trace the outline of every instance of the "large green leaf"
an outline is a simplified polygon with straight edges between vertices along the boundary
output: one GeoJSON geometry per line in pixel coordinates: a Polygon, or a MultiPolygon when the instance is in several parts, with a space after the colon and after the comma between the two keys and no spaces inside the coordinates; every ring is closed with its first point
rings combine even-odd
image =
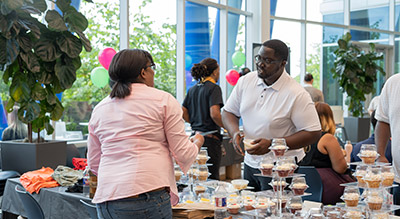
{"type": "Polygon", "coordinates": [[[70,58],[73,58],[78,57],[82,50],[82,44],[80,40],[69,32],[64,32],[63,35],[59,36],[56,41],[61,51],[65,52],[70,58]]]}
{"type": "Polygon", "coordinates": [[[78,31],[75,33],[77,33],[80,38],[80,39],[82,42],[86,51],[89,52],[92,50],[91,44],[89,40],[90,39],[87,39],[84,33],[78,31]]]}
{"type": "Polygon", "coordinates": [[[7,15],[12,12],[13,12],[13,10],[9,8],[6,4],[2,3],[4,4],[1,4],[1,6],[0,11],[1,9],[1,14],[6,15],[7,15]]]}
{"type": "Polygon", "coordinates": [[[74,31],[78,31],[83,32],[88,26],[88,22],[84,15],[79,12],[71,10],[69,10],[69,11],[65,13],[64,18],[69,25],[70,28],[74,31]]]}
{"type": "Polygon", "coordinates": [[[33,0],[33,6],[41,11],[41,12],[45,12],[47,9],[47,5],[45,0],[33,0]]]}
{"type": "Polygon", "coordinates": [[[40,83],[36,83],[31,92],[32,99],[36,100],[40,100],[40,101],[45,99],[47,97],[47,93],[45,89],[45,88],[42,87],[40,83]]]}
{"type": "Polygon", "coordinates": [[[26,64],[29,70],[33,72],[39,72],[40,70],[40,66],[39,61],[38,61],[36,56],[30,51],[28,53],[22,52],[20,52],[20,56],[22,59],[26,64]]]}
{"type": "Polygon", "coordinates": [[[72,59],[72,63],[76,71],[77,70],[81,67],[81,60],[79,56],[77,57],[76,57],[72,59]]]}
{"type": "MultiPolygon", "coordinates": [[[[7,61],[7,53],[5,49],[0,49],[0,71],[4,71],[5,69],[5,65],[7,61]]],[[[6,48],[6,39],[1,36],[0,37],[0,48],[6,48]]]]}
{"type": "Polygon", "coordinates": [[[10,98],[6,106],[6,109],[8,113],[11,113],[13,111],[13,107],[15,103],[15,101],[11,98],[10,98]]]}
{"type": "Polygon", "coordinates": [[[50,123],[50,121],[46,121],[44,125],[44,127],[46,130],[47,134],[52,134],[54,131],[54,129],[50,123]]]}
{"type": "Polygon", "coordinates": [[[61,53],[58,52],[53,42],[53,40],[45,39],[46,38],[41,38],[36,44],[34,47],[35,47],[36,54],[44,61],[49,62],[54,61],[61,56],[61,53]]]}
{"type": "MultiPolygon", "coordinates": [[[[5,33],[7,30],[7,26],[8,24],[7,19],[4,15],[0,14],[0,33],[5,33]]],[[[0,48],[4,48],[6,47],[2,47],[0,48]]]]}
{"type": "Polygon", "coordinates": [[[70,61],[69,63],[71,64],[63,64],[61,60],[58,59],[55,66],[55,73],[57,77],[59,82],[62,89],[67,89],[71,87],[75,81],[76,79],[76,72],[74,67],[70,61]]]}
{"type": "Polygon", "coordinates": [[[15,79],[11,85],[10,88],[10,96],[17,102],[28,100],[30,96],[30,89],[28,84],[23,80],[15,79]]]}
{"type": "Polygon", "coordinates": [[[51,120],[56,121],[57,121],[61,118],[63,114],[64,108],[61,103],[57,98],[56,101],[55,107],[51,113],[51,120]]]}
{"type": "Polygon", "coordinates": [[[7,60],[7,65],[8,65],[14,62],[17,57],[19,53],[20,48],[19,47],[18,42],[14,39],[16,38],[11,38],[13,39],[8,39],[6,43],[7,55],[8,53],[7,60]]]}
{"type": "Polygon", "coordinates": [[[4,3],[9,9],[14,10],[18,9],[23,6],[24,1],[22,0],[3,0],[4,3]]]}
{"type": "Polygon", "coordinates": [[[64,31],[68,30],[67,26],[66,26],[64,21],[62,17],[57,11],[53,10],[48,10],[50,11],[47,11],[45,18],[48,24],[49,28],[53,29],[57,31],[64,31]]]}
{"type": "Polygon", "coordinates": [[[52,105],[56,104],[56,101],[57,97],[56,97],[54,92],[52,88],[48,87],[46,87],[47,93],[47,102],[52,105]]]}
{"type": "Polygon", "coordinates": [[[57,0],[56,3],[57,7],[64,13],[67,11],[68,11],[69,8],[71,3],[71,0],[57,0]]]}
{"type": "Polygon", "coordinates": [[[19,45],[19,46],[25,53],[33,51],[32,50],[32,41],[29,37],[28,35],[22,34],[17,37],[17,41],[19,45]]]}

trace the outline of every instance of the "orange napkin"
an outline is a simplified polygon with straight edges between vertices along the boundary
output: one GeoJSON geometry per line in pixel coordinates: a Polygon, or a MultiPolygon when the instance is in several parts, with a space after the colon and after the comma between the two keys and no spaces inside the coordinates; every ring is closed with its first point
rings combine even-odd
{"type": "Polygon", "coordinates": [[[56,187],[60,185],[50,176],[54,173],[54,170],[48,167],[42,167],[41,169],[24,173],[20,178],[20,181],[22,185],[28,192],[32,194],[34,192],[39,193],[40,189],[43,188],[47,188],[56,187]]]}

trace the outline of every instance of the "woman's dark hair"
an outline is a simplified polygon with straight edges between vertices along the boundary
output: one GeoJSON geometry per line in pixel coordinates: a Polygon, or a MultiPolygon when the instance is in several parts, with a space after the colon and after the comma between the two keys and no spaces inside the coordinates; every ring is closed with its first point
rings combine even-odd
{"type": "Polygon", "coordinates": [[[263,44],[264,47],[268,47],[269,48],[274,49],[274,54],[279,60],[283,60],[287,61],[288,53],[289,52],[288,48],[286,44],[280,40],[276,39],[270,39],[272,40],[265,41],[263,44]]]}
{"type": "Polygon", "coordinates": [[[191,74],[194,79],[198,81],[202,79],[211,75],[215,69],[217,69],[219,66],[216,60],[212,58],[205,58],[199,63],[194,65],[191,69],[191,74]]]}
{"type": "Polygon", "coordinates": [[[314,79],[313,78],[312,74],[308,73],[307,73],[304,78],[304,81],[308,82],[312,82],[310,81],[314,79]]]}
{"type": "Polygon", "coordinates": [[[149,52],[139,49],[124,49],[116,54],[113,58],[110,64],[109,69],[109,75],[111,80],[115,82],[112,87],[112,92],[111,90],[110,97],[112,98],[116,97],[122,99],[127,96],[131,94],[131,83],[139,83],[138,78],[141,72],[148,64],[150,61],[150,64],[154,64],[152,57],[149,52]]]}

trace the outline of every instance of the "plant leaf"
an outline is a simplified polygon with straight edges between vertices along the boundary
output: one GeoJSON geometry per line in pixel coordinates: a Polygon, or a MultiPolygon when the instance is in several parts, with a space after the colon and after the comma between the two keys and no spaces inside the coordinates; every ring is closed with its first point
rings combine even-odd
{"type": "Polygon", "coordinates": [[[53,41],[48,39],[42,38],[35,44],[35,46],[36,54],[44,61],[49,62],[54,61],[62,55],[57,51],[57,49],[53,43],[53,41]]]}
{"type": "Polygon", "coordinates": [[[16,102],[20,102],[29,99],[30,95],[30,89],[28,85],[25,81],[21,80],[20,80],[16,77],[15,77],[10,87],[10,95],[16,102]]]}
{"type": "Polygon", "coordinates": [[[88,26],[88,22],[84,15],[82,13],[75,11],[71,10],[67,12],[66,12],[64,16],[64,18],[68,24],[70,28],[74,31],[78,31],[83,32],[88,26]]]}
{"type": "Polygon", "coordinates": [[[45,99],[47,95],[45,88],[44,89],[40,83],[36,83],[31,92],[32,99],[36,100],[40,100],[40,101],[45,99]]]}
{"type": "Polygon", "coordinates": [[[21,36],[20,34],[18,38],[17,36],[17,41],[19,45],[20,48],[26,53],[31,52],[32,50],[32,41],[27,35],[23,34],[21,34],[21,36]]]}
{"type": "Polygon", "coordinates": [[[57,59],[57,61],[54,70],[55,68],[55,73],[60,83],[61,88],[65,90],[66,89],[70,88],[72,86],[76,79],[76,72],[74,67],[71,62],[71,64],[63,64],[61,60],[57,59]]]}
{"type": "MultiPolygon", "coordinates": [[[[0,71],[4,71],[5,69],[5,65],[7,62],[7,54],[6,50],[2,49],[0,49],[0,71]]],[[[0,36],[0,48],[6,48],[6,39],[4,37],[0,36]]]]}
{"type": "Polygon", "coordinates": [[[48,135],[49,133],[49,135],[52,134],[54,132],[54,128],[53,127],[50,123],[50,121],[46,121],[44,125],[45,128],[48,135]]]}
{"type": "Polygon", "coordinates": [[[59,100],[56,97],[56,102],[55,107],[51,113],[51,118],[53,121],[57,121],[61,118],[63,114],[64,108],[59,100]]]}
{"type": "Polygon", "coordinates": [[[14,37],[13,39],[8,39],[6,44],[7,54],[8,54],[7,59],[7,65],[9,65],[14,62],[18,55],[20,49],[18,44],[14,37]]]}
{"type": "Polygon", "coordinates": [[[22,59],[26,64],[29,70],[33,72],[40,72],[40,66],[39,61],[38,61],[36,56],[30,51],[27,53],[22,52],[21,51],[20,56],[22,59]]]}
{"type": "Polygon", "coordinates": [[[47,102],[51,105],[57,104],[56,103],[56,99],[57,99],[55,95],[53,90],[50,88],[46,87],[47,93],[47,102]]]}
{"type": "Polygon", "coordinates": [[[64,15],[66,11],[68,11],[69,8],[71,3],[71,0],[57,0],[56,3],[57,7],[63,12],[64,15]]]}
{"type": "Polygon", "coordinates": [[[65,52],[70,58],[73,58],[78,57],[82,50],[82,42],[76,37],[70,33],[68,32],[64,32],[63,35],[58,37],[56,41],[61,51],[65,52]]]}
{"type": "Polygon", "coordinates": [[[64,21],[62,17],[57,11],[53,10],[48,10],[46,14],[45,19],[48,23],[49,28],[53,29],[57,31],[64,31],[68,30],[67,26],[66,26],[64,21]]]}
{"type": "Polygon", "coordinates": [[[80,40],[81,40],[86,51],[89,52],[92,50],[91,44],[88,38],[86,38],[85,34],[81,32],[77,31],[76,32],[80,38],[80,40]]]}
{"type": "Polygon", "coordinates": [[[14,10],[18,9],[22,7],[24,2],[23,0],[5,0],[3,1],[4,3],[9,9],[14,10]]]}
{"type": "Polygon", "coordinates": [[[47,5],[45,0],[33,0],[33,5],[37,10],[38,8],[41,12],[45,12],[47,9],[47,5]]]}

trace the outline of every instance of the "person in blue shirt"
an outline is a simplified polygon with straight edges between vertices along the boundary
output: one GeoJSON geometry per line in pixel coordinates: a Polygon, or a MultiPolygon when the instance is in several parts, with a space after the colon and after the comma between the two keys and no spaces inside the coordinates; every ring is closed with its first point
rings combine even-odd
{"type": "MultiPolygon", "coordinates": [[[[356,155],[359,153],[362,144],[375,144],[375,137],[374,133],[367,139],[357,143],[354,147],[351,153],[351,162],[357,162],[362,160],[356,155]]],[[[391,144],[391,140],[389,140],[386,148],[385,155],[385,156],[390,163],[392,163],[391,144]]],[[[374,130],[375,130],[375,128],[377,121],[375,118],[375,110],[374,110],[371,115],[371,116],[370,120],[374,130]]]]}

